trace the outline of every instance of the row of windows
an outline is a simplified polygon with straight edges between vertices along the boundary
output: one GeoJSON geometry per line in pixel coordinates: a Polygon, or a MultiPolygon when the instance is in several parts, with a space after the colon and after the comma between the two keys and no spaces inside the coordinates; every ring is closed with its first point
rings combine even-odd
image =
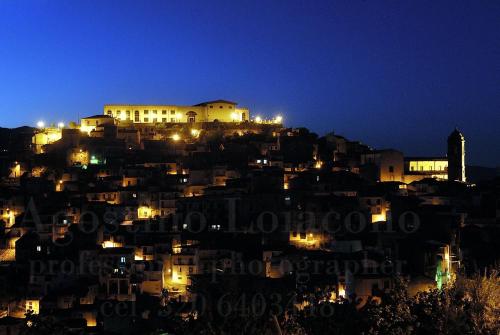
{"type": "MultiPolygon", "coordinates": [[[[208,105],[210,106],[208,107],[212,109],[213,107],[213,105],[208,105]]],[[[222,109],[223,107],[224,106],[220,105],[219,108],[222,109]]],[[[232,106],[228,106],[229,109],[232,109],[232,106]]]]}
{"type": "MultiPolygon", "coordinates": [[[[435,168],[431,166],[427,166],[426,170],[425,168],[424,170],[424,166],[419,166],[419,171],[446,171],[447,169],[447,167],[445,166],[438,166],[435,168]]],[[[416,166],[410,166],[410,170],[412,171],[416,171],[418,170],[414,167],[416,166]]]]}
{"type": "MultiPolygon", "coordinates": [[[[161,110],[161,114],[163,115],[167,115],[168,111],[166,110],[161,110]]],[[[108,115],[112,116],[113,114],[112,110],[108,110],[107,113],[108,115]]],[[[158,114],[158,110],[151,110],[152,114],[158,114]]],[[[128,115],[130,115],[131,111],[129,110],[125,111],[122,111],[124,112],[128,115]]],[[[175,115],[175,110],[170,110],[170,114],[173,115],[175,115]]],[[[143,112],[145,114],[149,114],[149,110],[145,109],[143,112]]],[[[122,112],[121,110],[117,110],[116,112],[119,116],[122,112]]],[[[135,110],[135,115],[139,114],[139,110],[135,110]]],[[[218,107],[221,109],[225,108],[221,105],[221,106],[218,107]]],[[[213,105],[210,105],[209,108],[213,108],[213,105]]],[[[229,109],[232,109],[232,106],[228,106],[229,109]]]]}
{"type": "MultiPolygon", "coordinates": [[[[131,113],[131,111],[130,110],[124,111],[118,110],[116,112],[117,115],[121,115],[123,111],[124,112],[127,114],[125,115],[130,115],[131,113]]],[[[112,110],[108,110],[107,113],[110,116],[114,115],[112,110]]],[[[167,115],[168,110],[162,110],[161,113],[163,115],[167,115]]],[[[156,110],[151,110],[152,114],[158,114],[158,111],[156,110]]],[[[175,115],[175,110],[170,110],[170,115],[175,115]]],[[[149,110],[143,110],[144,115],[145,114],[149,114],[149,110]]],[[[140,110],[135,110],[135,115],[139,115],[140,110]]]]}
{"type": "MultiPolygon", "coordinates": [[[[152,118],[151,121],[152,123],[161,122],[165,123],[169,121],[168,120],[167,118],[157,119],[159,118],[152,118]]],[[[147,117],[145,117],[142,122],[149,123],[150,121],[151,120],[147,117]]],[[[178,120],[174,118],[170,118],[170,122],[173,123],[177,122],[178,120]]],[[[139,117],[135,117],[134,120],[136,122],[141,122],[139,117]]]]}

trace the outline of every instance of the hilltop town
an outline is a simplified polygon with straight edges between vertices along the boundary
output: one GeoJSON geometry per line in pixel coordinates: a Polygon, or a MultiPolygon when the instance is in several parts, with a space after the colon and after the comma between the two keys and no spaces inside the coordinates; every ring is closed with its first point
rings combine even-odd
{"type": "Polygon", "coordinates": [[[396,149],[378,149],[332,132],[321,137],[305,128],[286,128],[286,115],[275,115],[267,119],[226,100],[214,100],[190,106],[113,104],[104,105],[102,112],[67,125],[40,121],[36,128],[23,128],[2,137],[0,152],[1,171],[0,218],[0,279],[3,289],[0,299],[0,318],[19,325],[25,317],[50,315],[77,330],[91,332],[112,331],[131,334],[147,320],[157,320],[157,312],[167,306],[178,306],[169,312],[182,320],[216,308],[205,301],[203,312],[199,300],[215,301],[215,289],[260,292],[275,289],[285,296],[295,294],[288,307],[300,310],[308,307],[308,298],[320,294],[322,300],[334,302],[357,298],[360,307],[395,287],[396,278],[405,278],[410,294],[451,285],[458,274],[469,273],[492,266],[500,254],[495,242],[499,236],[500,212],[500,179],[470,184],[466,174],[466,138],[457,128],[443,135],[443,154],[439,157],[409,157],[396,149]],[[116,313],[116,308],[127,311],[123,316],[116,313]]]}

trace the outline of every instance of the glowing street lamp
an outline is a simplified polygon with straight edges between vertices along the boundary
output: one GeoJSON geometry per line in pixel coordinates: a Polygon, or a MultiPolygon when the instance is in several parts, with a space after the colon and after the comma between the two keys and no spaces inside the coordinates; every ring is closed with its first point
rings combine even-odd
{"type": "Polygon", "coordinates": [[[180,136],[178,134],[174,134],[173,133],[172,138],[174,141],[179,141],[180,140],[180,136]]]}
{"type": "Polygon", "coordinates": [[[278,115],[277,117],[276,115],[275,122],[276,123],[282,123],[283,119],[282,116],[278,115]]]}
{"type": "Polygon", "coordinates": [[[195,137],[197,137],[199,135],[200,131],[196,129],[191,129],[191,135],[195,137]]]}
{"type": "Polygon", "coordinates": [[[65,126],[63,122],[59,122],[58,124],[58,128],[64,128],[64,126],[65,126]]]}
{"type": "Polygon", "coordinates": [[[239,119],[238,114],[233,112],[232,114],[231,112],[231,118],[233,121],[237,121],[239,119]]]}
{"type": "Polygon", "coordinates": [[[40,128],[44,128],[45,127],[45,123],[42,121],[38,121],[37,123],[37,127],[40,128]]]}
{"type": "Polygon", "coordinates": [[[255,122],[257,123],[261,123],[262,122],[262,118],[260,116],[256,116],[255,118],[255,122]]]}

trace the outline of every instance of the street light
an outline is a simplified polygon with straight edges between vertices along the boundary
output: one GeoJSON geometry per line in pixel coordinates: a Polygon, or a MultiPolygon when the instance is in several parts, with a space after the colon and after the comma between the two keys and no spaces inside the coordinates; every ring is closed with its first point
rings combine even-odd
{"type": "Polygon", "coordinates": [[[64,128],[65,124],[63,122],[59,122],[58,124],[58,128],[64,128]]]}
{"type": "Polygon", "coordinates": [[[175,141],[179,141],[180,140],[180,136],[177,134],[173,134],[172,139],[175,141]]]}
{"type": "Polygon", "coordinates": [[[43,121],[38,121],[37,123],[37,127],[40,128],[44,128],[45,124],[43,121]]]}
{"type": "Polygon", "coordinates": [[[281,118],[283,117],[279,115],[275,118],[275,122],[278,123],[282,123],[283,118],[281,118]]]}
{"type": "Polygon", "coordinates": [[[255,122],[257,123],[261,123],[262,122],[262,118],[260,116],[256,116],[255,118],[255,122]]]}

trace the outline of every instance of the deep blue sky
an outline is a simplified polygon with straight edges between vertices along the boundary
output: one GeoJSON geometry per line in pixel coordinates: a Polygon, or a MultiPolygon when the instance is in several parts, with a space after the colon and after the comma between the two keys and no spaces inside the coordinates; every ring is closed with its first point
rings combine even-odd
{"type": "Polygon", "coordinates": [[[467,137],[468,163],[492,166],[500,164],[500,1],[390,1],[290,1],[125,1],[88,1],[0,0],[0,126],[34,125],[39,118],[51,122],[76,120],[80,117],[102,112],[102,104],[114,102],[191,104],[218,98],[233,100],[250,108],[253,114],[268,115],[283,114],[287,125],[308,127],[321,135],[332,130],[351,139],[357,139],[378,148],[396,147],[409,155],[445,155],[447,134],[457,125],[467,137]]]}

